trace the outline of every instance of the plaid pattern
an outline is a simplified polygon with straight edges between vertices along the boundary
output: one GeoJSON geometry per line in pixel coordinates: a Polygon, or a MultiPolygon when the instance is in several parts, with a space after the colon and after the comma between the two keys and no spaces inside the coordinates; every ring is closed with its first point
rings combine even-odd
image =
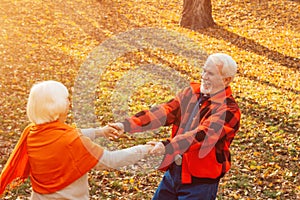
{"type": "MultiPolygon", "coordinates": [[[[191,87],[186,88],[182,91],[173,99],[168,102],[152,108],[149,110],[142,111],[127,119],[123,122],[125,131],[132,133],[155,129],[161,126],[167,126],[172,125],[172,134],[170,138],[163,142],[166,148],[166,154],[161,165],[161,169],[167,169],[168,167],[174,160],[175,155],[193,151],[197,150],[199,158],[205,158],[214,149],[216,152],[216,158],[219,163],[224,163],[222,174],[229,170],[228,163],[230,164],[230,156],[229,147],[240,125],[240,116],[241,114],[237,104],[232,96],[232,92],[230,87],[228,87],[224,90],[203,100],[203,94],[200,93],[200,83],[191,83],[191,87]],[[191,113],[195,110],[195,106],[197,106],[195,116],[191,116],[191,113]],[[204,101],[197,105],[197,102],[200,98],[204,101]],[[186,127],[188,123],[191,127],[186,127]]],[[[186,162],[184,158],[182,162],[186,162]]]]}

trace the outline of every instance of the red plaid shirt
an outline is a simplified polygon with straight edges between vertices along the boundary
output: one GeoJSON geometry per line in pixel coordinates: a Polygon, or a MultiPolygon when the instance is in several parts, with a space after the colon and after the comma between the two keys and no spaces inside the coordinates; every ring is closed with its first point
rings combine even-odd
{"type": "Polygon", "coordinates": [[[190,183],[192,175],[198,178],[217,180],[225,174],[230,169],[230,156],[229,147],[235,135],[239,128],[240,122],[240,109],[232,96],[232,92],[229,86],[224,90],[205,99],[200,92],[200,83],[191,83],[191,87],[186,88],[182,91],[173,99],[168,102],[152,108],[149,110],[142,111],[127,119],[123,122],[125,131],[132,133],[155,129],[164,126],[172,125],[172,137],[163,142],[166,148],[166,154],[160,167],[160,169],[166,170],[174,160],[175,155],[179,154],[183,155],[182,172],[182,183],[190,183]],[[199,99],[203,100],[197,105],[199,99]],[[191,116],[194,111],[195,115],[191,116]]]}

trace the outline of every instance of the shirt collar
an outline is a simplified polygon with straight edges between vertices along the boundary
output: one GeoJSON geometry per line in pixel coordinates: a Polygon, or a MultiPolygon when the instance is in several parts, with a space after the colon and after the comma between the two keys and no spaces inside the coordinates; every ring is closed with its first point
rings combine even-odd
{"type": "MultiPolygon", "coordinates": [[[[213,102],[216,103],[223,103],[225,99],[232,95],[232,91],[230,86],[227,86],[226,88],[219,91],[213,94],[208,94],[208,100],[213,102]]],[[[201,94],[200,90],[195,93],[203,97],[204,96],[206,95],[202,93],[201,94]]]]}
{"type": "MultiPolygon", "coordinates": [[[[232,95],[232,91],[230,86],[227,86],[227,87],[223,89],[216,93],[212,94],[209,95],[209,100],[216,103],[223,103],[225,99],[232,95]]],[[[198,83],[191,83],[191,86],[194,94],[196,94],[198,98],[203,95],[204,95],[200,90],[200,84],[198,83]]]]}

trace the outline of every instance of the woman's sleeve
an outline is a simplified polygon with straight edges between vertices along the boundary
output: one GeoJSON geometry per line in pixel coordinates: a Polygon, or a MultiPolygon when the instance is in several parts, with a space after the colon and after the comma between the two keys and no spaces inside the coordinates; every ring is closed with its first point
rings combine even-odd
{"type": "Polygon", "coordinates": [[[102,155],[96,168],[116,168],[116,169],[124,166],[131,165],[146,157],[147,153],[154,147],[150,145],[138,145],[136,146],[120,150],[112,151],[104,150],[103,155],[102,155]]]}
{"type": "Polygon", "coordinates": [[[84,136],[88,137],[92,140],[94,140],[96,138],[95,129],[93,128],[88,128],[86,129],[79,129],[79,133],[80,131],[84,136]]]}

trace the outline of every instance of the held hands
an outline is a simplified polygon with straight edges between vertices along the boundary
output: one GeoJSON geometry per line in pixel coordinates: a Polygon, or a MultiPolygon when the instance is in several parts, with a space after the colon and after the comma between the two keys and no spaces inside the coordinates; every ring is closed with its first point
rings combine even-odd
{"type": "MultiPolygon", "coordinates": [[[[109,123],[108,125],[102,128],[103,134],[103,136],[115,139],[121,137],[124,133],[124,125],[121,123],[109,123]]],[[[153,155],[161,155],[165,154],[165,147],[163,143],[161,142],[153,141],[147,142],[147,144],[143,145],[142,146],[144,147],[148,154],[153,155]]]]}
{"type": "Polygon", "coordinates": [[[119,137],[120,135],[118,131],[114,128],[109,126],[104,126],[106,127],[99,128],[95,130],[96,137],[104,137],[112,139],[115,139],[119,137]]]}
{"type": "Polygon", "coordinates": [[[122,135],[124,132],[124,125],[121,123],[109,123],[108,126],[115,129],[117,132],[118,130],[119,135],[122,135]]]}
{"type": "Polygon", "coordinates": [[[111,123],[103,127],[95,129],[95,133],[96,137],[104,137],[108,138],[112,140],[114,140],[122,136],[124,132],[124,127],[122,123],[111,123]]]}

